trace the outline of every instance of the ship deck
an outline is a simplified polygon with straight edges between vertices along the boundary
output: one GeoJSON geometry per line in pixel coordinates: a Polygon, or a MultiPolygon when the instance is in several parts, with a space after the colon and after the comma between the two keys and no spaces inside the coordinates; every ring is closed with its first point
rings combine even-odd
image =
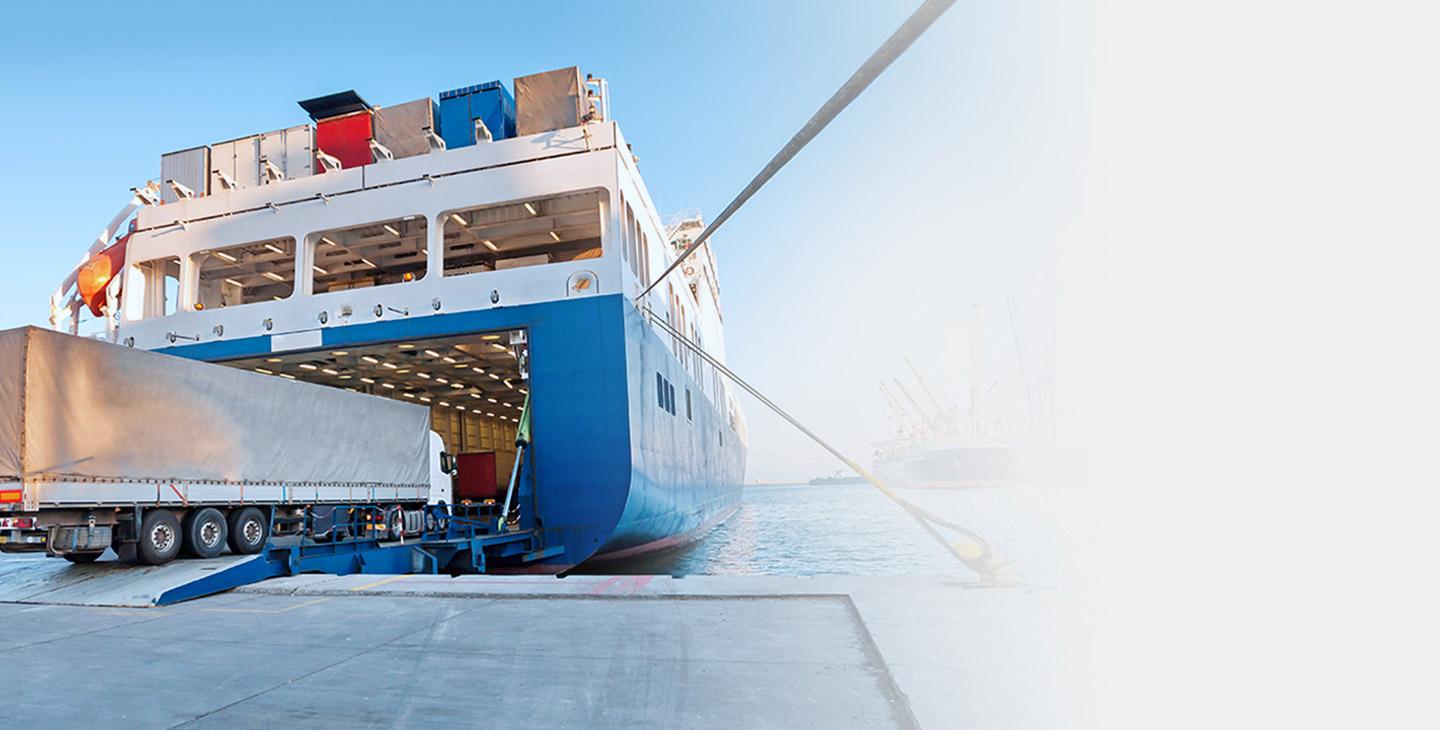
{"type": "MultiPolygon", "coordinates": [[[[146,609],[0,602],[0,620],[9,628],[0,639],[13,692],[7,709],[17,717],[46,717],[56,724],[80,724],[104,713],[116,727],[251,726],[259,717],[271,724],[320,718],[353,727],[452,725],[590,727],[939,727],[1062,726],[1076,719],[1055,705],[1033,701],[1081,686],[1057,657],[1058,638],[1073,615],[1062,601],[1042,601],[1025,588],[984,588],[952,578],[724,576],[574,576],[569,578],[306,575],[276,580],[171,607],[146,609]],[[75,667],[87,667],[84,693],[75,692],[75,667]]],[[[0,562],[43,560],[7,555],[0,562]]]]}

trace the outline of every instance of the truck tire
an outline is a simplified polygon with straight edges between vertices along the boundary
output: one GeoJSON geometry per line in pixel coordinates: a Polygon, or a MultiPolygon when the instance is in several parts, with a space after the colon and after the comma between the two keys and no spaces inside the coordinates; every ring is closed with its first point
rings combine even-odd
{"type": "Polygon", "coordinates": [[[103,550],[99,552],[82,552],[66,553],[61,556],[68,561],[78,564],[86,564],[95,562],[103,554],[103,550]]]}
{"type": "Polygon", "coordinates": [[[245,507],[231,512],[228,522],[229,542],[232,551],[237,554],[250,555],[259,553],[267,543],[269,538],[269,523],[261,509],[253,507],[245,507]]]}
{"type": "Polygon", "coordinates": [[[226,521],[220,511],[212,507],[207,507],[189,512],[183,523],[183,545],[187,554],[200,558],[211,558],[218,557],[226,547],[228,529],[226,521]]]}
{"type": "Polygon", "coordinates": [[[384,513],[385,521],[385,533],[389,540],[401,540],[404,536],[404,516],[403,509],[398,506],[387,507],[384,513]]]}
{"type": "Polygon", "coordinates": [[[168,563],[178,555],[182,542],[180,521],[168,510],[155,508],[145,511],[141,524],[137,544],[137,558],[142,564],[157,565],[168,563]]]}

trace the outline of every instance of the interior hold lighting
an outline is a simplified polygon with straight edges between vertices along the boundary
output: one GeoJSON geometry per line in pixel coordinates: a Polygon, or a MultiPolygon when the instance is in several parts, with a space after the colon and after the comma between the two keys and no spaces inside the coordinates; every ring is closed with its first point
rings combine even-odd
{"type": "Polygon", "coordinates": [[[497,343],[491,343],[491,347],[497,350],[502,352],[506,351],[506,347],[504,345],[497,343]]]}
{"type": "Polygon", "coordinates": [[[300,363],[299,366],[301,369],[313,371],[318,369],[317,366],[311,363],[300,363]]]}
{"type": "Polygon", "coordinates": [[[275,245],[270,243],[265,243],[264,247],[272,252],[277,254],[284,255],[285,251],[279,247],[275,245]]]}
{"type": "Polygon", "coordinates": [[[461,405],[456,405],[455,408],[460,411],[462,411],[462,412],[467,410],[465,406],[461,405]]]}
{"type": "Polygon", "coordinates": [[[529,391],[527,389],[523,388],[519,388],[518,391],[519,393],[528,395],[529,391]]]}
{"type": "Polygon", "coordinates": [[[499,402],[498,401],[498,400],[494,398],[487,398],[486,400],[490,403],[494,404],[499,402]]]}
{"type": "Polygon", "coordinates": [[[392,383],[387,383],[382,383],[382,387],[389,389],[394,389],[396,386],[392,383]]]}
{"type": "Polygon", "coordinates": [[[423,372],[416,372],[416,376],[425,379],[430,379],[431,375],[427,373],[423,372]]]}
{"type": "Polygon", "coordinates": [[[465,369],[471,367],[465,363],[458,363],[454,365],[454,369],[461,370],[465,369]]]}
{"type": "Polygon", "coordinates": [[[397,369],[397,366],[392,363],[386,362],[382,363],[382,367],[389,369],[397,369]]]}
{"type": "Polygon", "coordinates": [[[403,397],[412,398],[412,399],[416,397],[414,392],[405,392],[401,394],[403,397]]]}
{"type": "Polygon", "coordinates": [[[337,370],[330,368],[323,368],[322,372],[328,375],[334,376],[338,376],[340,374],[337,370]]]}
{"type": "Polygon", "coordinates": [[[352,378],[352,376],[347,374],[342,374],[338,376],[339,381],[340,380],[347,380],[352,378]]]}
{"type": "Polygon", "coordinates": [[[457,224],[461,226],[467,226],[466,222],[463,217],[457,214],[453,213],[448,217],[457,224]]]}
{"type": "Polygon", "coordinates": [[[216,251],[214,255],[227,261],[231,263],[238,263],[238,259],[230,254],[224,252],[216,251]]]}
{"type": "Polygon", "coordinates": [[[321,243],[323,243],[333,247],[339,247],[339,245],[333,241],[323,236],[319,239],[321,243]]]}
{"type": "Polygon", "coordinates": [[[361,357],[362,361],[372,364],[379,364],[380,361],[372,356],[367,355],[361,357]]]}
{"type": "Polygon", "coordinates": [[[482,396],[478,393],[471,393],[468,395],[472,398],[477,399],[482,399],[482,396]]]}
{"type": "Polygon", "coordinates": [[[493,252],[498,252],[499,248],[491,240],[485,239],[487,240],[482,240],[482,244],[489,248],[493,252]]]}
{"type": "Polygon", "coordinates": [[[243,284],[239,281],[233,278],[225,278],[224,282],[228,283],[234,286],[243,288],[243,284]]]}
{"type": "Polygon", "coordinates": [[[445,401],[441,401],[437,404],[443,407],[450,407],[451,405],[449,402],[445,401]]]}
{"type": "Polygon", "coordinates": [[[260,373],[266,375],[274,375],[273,371],[263,368],[256,367],[258,368],[254,368],[255,372],[260,373]]]}
{"type": "Polygon", "coordinates": [[[426,403],[430,403],[431,399],[427,397],[420,397],[419,399],[420,401],[426,403]]]}
{"type": "Polygon", "coordinates": [[[445,356],[441,358],[444,362],[449,363],[456,363],[456,361],[453,357],[445,356]]]}
{"type": "Polygon", "coordinates": [[[281,282],[285,281],[283,277],[273,272],[266,271],[261,274],[272,281],[281,282]]]}
{"type": "Polygon", "coordinates": [[[321,275],[328,275],[329,272],[325,269],[317,265],[312,265],[312,269],[317,273],[321,275]]]}
{"type": "Polygon", "coordinates": [[[471,369],[472,370],[478,374],[484,374],[484,370],[483,369],[478,367],[472,366],[471,369]]]}
{"type": "Polygon", "coordinates": [[[297,378],[295,376],[287,373],[279,373],[280,377],[287,379],[294,380],[297,378]]]}
{"type": "Polygon", "coordinates": [[[449,386],[453,389],[464,389],[464,385],[460,383],[453,383],[449,386]]]}
{"type": "Polygon", "coordinates": [[[362,257],[360,261],[371,268],[378,268],[378,266],[369,260],[362,257]]]}
{"type": "Polygon", "coordinates": [[[552,229],[549,234],[555,242],[559,242],[561,239],[557,232],[552,229]]]}
{"type": "Polygon", "coordinates": [[[482,339],[488,341],[492,341],[500,339],[500,335],[496,334],[487,334],[482,336],[482,339]]]}
{"type": "Polygon", "coordinates": [[[283,361],[283,359],[278,357],[274,357],[270,358],[267,358],[266,362],[275,363],[279,363],[283,361]]]}
{"type": "Polygon", "coordinates": [[[538,214],[538,210],[529,202],[525,202],[524,205],[525,209],[533,216],[538,214]]]}
{"type": "Polygon", "coordinates": [[[382,227],[388,232],[392,235],[399,237],[401,234],[399,230],[392,226],[388,224],[384,224],[382,227]]]}
{"type": "Polygon", "coordinates": [[[488,375],[491,379],[496,380],[500,380],[501,378],[497,374],[493,373],[489,373],[488,375]]]}
{"type": "Polygon", "coordinates": [[[349,355],[348,351],[341,350],[339,351],[334,351],[329,354],[335,357],[343,357],[349,355]]]}
{"type": "Polygon", "coordinates": [[[487,412],[485,415],[488,417],[494,418],[497,415],[492,412],[487,412]]]}
{"type": "Polygon", "coordinates": [[[397,345],[397,349],[404,350],[411,350],[415,349],[415,344],[405,343],[397,345]]]}
{"type": "Polygon", "coordinates": [[[441,357],[437,351],[429,349],[424,350],[424,354],[430,357],[435,358],[441,357]]]}
{"type": "Polygon", "coordinates": [[[397,369],[395,372],[396,375],[402,375],[407,374],[411,372],[407,367],[403,369],[397,369]]]}
{"type": "Polygon", "coordinates": [[[373,384],[376,382],[374,379],[367,377],[361,377],[361,382],[368,384],[373,384]]]}
{"type": "Polygon", "coordinates": [[[507,378],[502,381],[505,386],[510,389],[515,389],[510,379],[507,378]]]}
{"type": "Polygon", "coordinates": [[[436,382],[437,382],[441,384],[446,384],[450,382],[445,378],[443,377],[437,377],[435,378],[436,382]]]}

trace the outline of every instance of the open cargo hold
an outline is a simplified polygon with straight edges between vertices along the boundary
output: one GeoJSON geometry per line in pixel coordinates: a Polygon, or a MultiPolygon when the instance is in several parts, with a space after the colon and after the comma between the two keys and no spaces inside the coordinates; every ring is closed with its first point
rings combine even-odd
{"type": "Polygon", "coordinates": [[[514,82],[516,107],[516,131],[520,137],[560,129],[578,126],[583,118],[582,86],[578,67],[570,67],[516,78],[514,82]]]}
{"type": "Polygon", "coordinates": [[[399,105],[378,108],[375,112],[374,133],[376,141],[391,152],[396,159],[426,154],[430,151],[430,144],[426,135],[427,130],[434,131],[436,115],[434,101],[428,97],[399,105]]]}
{"type": "Polygon", "coordinates": [[[481,120],[490,133],[492,140],[501,140],[516,136],[515,100],[499,80],[440,93],[440,126],[447,148],[465,147],[476,143],[474,120],[481,120]]]}
{"type": "MultiPolygon", "coordinates": [[[[316,123],[315,146],[318,151],[337,158],[341,163],[342,167],[347,169],[371,164],[374,160],[369,142],[374,138],[374,124],[373,111],[363,110],[340,116],[321,120],[316,123]]],[[[323,168],[317,168],[315,172],[323,172],[323,168]]]]}
{"type": "Polygon", "coordinates": [[[31,327],[0,332],[0,492],[14,492],[23,478],[24,510],[66,505],[174,502],[345,502],[355,499],[426,500],[429,480],[429,415],[426,407],[164,355],[31,327]]]}

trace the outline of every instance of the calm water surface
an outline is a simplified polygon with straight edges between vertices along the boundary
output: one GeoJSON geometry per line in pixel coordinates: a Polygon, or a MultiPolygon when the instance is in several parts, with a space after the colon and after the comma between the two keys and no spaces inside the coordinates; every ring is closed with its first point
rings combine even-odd
{"type": "MultiPolygon", "coordinates": [[[[871,485],[828,486],[784,485],[746,487],[739,512],[701,541],[677,549],[604,566],[603,572],[685,575],[724,574],[819,575],[954,575],[973,579],[974,575],[940,546],[901,509],[871,485]]],[[[1086,527],[1071,520],[1081,487],[1071,485],[1019,486],[997,488],[896,490],[906,499],[979,534],[1006,558],[1021,581],[1034,586],[1060,586],[1072,575],[1079,541],[1077,531],[1086,527]]]]}

